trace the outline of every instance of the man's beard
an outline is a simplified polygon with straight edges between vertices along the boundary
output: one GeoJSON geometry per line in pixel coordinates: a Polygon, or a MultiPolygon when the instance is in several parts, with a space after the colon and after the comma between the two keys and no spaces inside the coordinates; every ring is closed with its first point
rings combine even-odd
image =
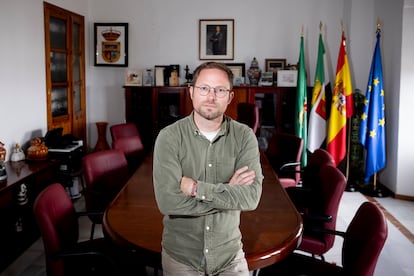
{"type": "Polygon", "coordinates": [[[218,118],[222,116],[224,114],[218,110],[212,113],[210,112],[206,112],[201,109],[203,108],[197,108],[199,109],[195,109],[195,112],[199,114],[202,117],[208,120],[213,120],[218,118]]]}

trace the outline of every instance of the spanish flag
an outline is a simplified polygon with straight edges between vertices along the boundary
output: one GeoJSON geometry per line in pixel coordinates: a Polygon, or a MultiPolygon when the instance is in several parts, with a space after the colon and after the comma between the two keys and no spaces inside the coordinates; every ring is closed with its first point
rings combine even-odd
{"type": "Polygon", "coordinates": [[[336,166],[346,157],[346,148],[347,118],[350,118],[353,114],[353,109],[352,86],[350,73],[346,49],[346,39],[343,31],[339,51],[334,89],[332,97],[331,110],[328,130],[327,149],[334,159],[336,166]]]}

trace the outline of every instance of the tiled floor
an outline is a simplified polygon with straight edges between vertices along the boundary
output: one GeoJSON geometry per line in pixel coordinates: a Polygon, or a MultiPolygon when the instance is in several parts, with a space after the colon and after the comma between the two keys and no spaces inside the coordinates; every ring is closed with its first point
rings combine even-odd
{"type": "MultiPolygon", "coordinates": [[[[344,231],[361,203],[368,200],[377,201],[384,211],[388,220],[388,228],[389,232],[388,237],[379,259],[375,273],[375,276],[405,276],[414,275],[414,264],[413,260],[414,252],[414,202],[399,200],[390,197],[380,198],[368,198],[358,192],[345,192],[341,201],[337,223],[337,229],[344,231]]],[[[3,276],[41,276],[46,275],[44,262],[43,247],[40,239],[9,267],[0,274],[3,276]]],[[[341,264],[341,254],[342,238],[337,238],[333,249],[328,252],[325,257],[327,261],[334,262],[341,264]]],[[[90,223],[86,217],[80,221],[81,231],[80,235],[82,239],[88,239],[90,228],[90,223]]],[[[76,202],[77,209],[82,208],[82,198],[76,202]]],[[[96,233],[102,233],[99,227],[96,233]]]]}

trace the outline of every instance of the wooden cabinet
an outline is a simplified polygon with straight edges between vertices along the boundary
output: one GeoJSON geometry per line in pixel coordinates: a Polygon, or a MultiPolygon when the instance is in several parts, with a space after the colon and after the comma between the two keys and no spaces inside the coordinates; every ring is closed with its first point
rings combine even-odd
{"type": "Polygon", "coordinates": [[[84,37],[84,17],[45,2],[44,7],[45,52],[46,75],[47,117],[48,129],[63,127],[63,134],[72,134],[86,142],[86,114],[85,91],[85,60],[84,37]]]}
{"type": "MultiPolygon", "coordinates": [[[[152,149],[155,138],[160,129],[185,116],[191,113],[193,109],[192,104],[187,87],[154,87],[124,86],[125,92],[125,99],[126,121],[136,123],[142,137],[144,145],[147,149],[152,149]]],[[[294,133],[294,113],[296,93],[296,88],[267,87],[255,86],[239,86],[234,88],[234,96],[233,100],[227,109],[226,114],[234,119],[237,119],[237,104],[241,102],[249,102],[256,103],[260,109],[260,131],[258,131],[258,136],[268,139],[274,131],[294,133]]]]}
{"type": "Polygon", "coordinates": [[[0,218],[1,222],[0,227],[0,272],[4,270],[11,263],[40,237],[39,231],[33,215],[33,203],[38,194],[48,185],[56,180],[59,163],[55,161],[20,161],[18,162],[6,162],[7,179],[0,182],[0,218]],[[22,203],[18,198],[22,183],[27,187],[27,202],[22,203]]]}
{"type": "Polygon", "coordinates": [[[152,150],[153,144],[160,129],[173,122],[187,115],[186,110],[187,87],[147,87],[125,86],[125,112],[126,122],[134,122],[137,126],[139,130],[144,146],[148,150],[152,150]]]}

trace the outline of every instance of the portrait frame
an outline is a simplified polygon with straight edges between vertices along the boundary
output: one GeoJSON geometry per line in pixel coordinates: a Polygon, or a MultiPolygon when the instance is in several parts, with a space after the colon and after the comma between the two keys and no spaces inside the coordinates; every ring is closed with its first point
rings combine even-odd
{"type": "Polygon", "coordinates": [[[268,72],[272,72],[273,74],[273,82],[276,83],[277,81],[277,74],[279,70],[284,70],[286,66],[286,59],[280,58],[268,58],[266,59],[265,60],[265,71],[268,72]]]}
{"type": "Polygon", "coordinates": [[[128,67],[128,23],[94,23],[94,65],[97,66],[124,67],[128,67]]]}
{"type": "Polygon", "coordinates": [[[234,60],[234,19],[199,19],[199,60],[234,60]],[[216,34],[216,29],[219,25],[220,29],[220,32],[216,34]]]}

